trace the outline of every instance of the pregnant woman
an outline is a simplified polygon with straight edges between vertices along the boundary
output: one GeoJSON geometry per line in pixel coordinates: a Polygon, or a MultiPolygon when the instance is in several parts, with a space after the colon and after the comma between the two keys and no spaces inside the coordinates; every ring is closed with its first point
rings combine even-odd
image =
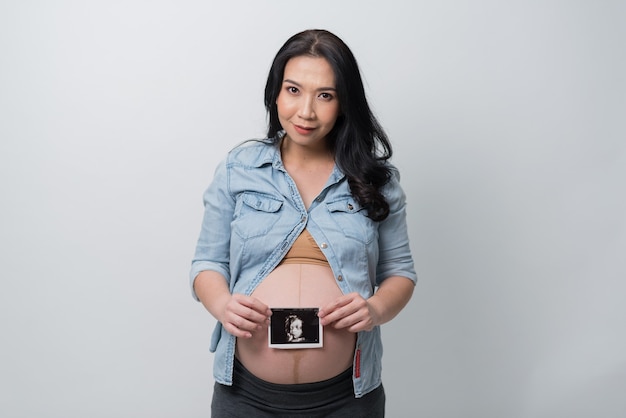
{"type": "Polygon", "coordinates": [[[381,380],[382,345],[379,326],[395,317],[410,299],[416,279],[406,226],[405,197],[400,185],[398,172],[389,162],[391,145],[368,106],[357,62],[345,43],[327,30],[308,30],[292,36],[275,56],[265,88],[265,105],[270,118],[267,139],[248,141],[232,150],[216,169],[214,179],[204,195],[205,213],[190,276],[194,295],[219,322],[212,336],[215,384],[212,403],[212,417],[384,417],[385,395],[381,380]],[[268,334],[273,308],[317,308],[324,340],[320,347],[283,349],[268,345],[268,334]]]}

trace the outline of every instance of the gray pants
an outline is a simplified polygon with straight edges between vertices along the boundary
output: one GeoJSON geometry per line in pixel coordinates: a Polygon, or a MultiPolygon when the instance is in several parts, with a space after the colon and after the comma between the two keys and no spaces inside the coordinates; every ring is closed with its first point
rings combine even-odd
{"type": "Polygon", "coordinates": [[[257,418],[266,417],[349,418],[384,418],[385,394],[382,384],[373,391],[360,398],[354,398],[351,368],[331,379],[322,382],[288,385],[270,383],[255,377],[235,359],[233,386],[228,386],[217,383],[215,384],[211,409],[213,418],[257,418]]]}

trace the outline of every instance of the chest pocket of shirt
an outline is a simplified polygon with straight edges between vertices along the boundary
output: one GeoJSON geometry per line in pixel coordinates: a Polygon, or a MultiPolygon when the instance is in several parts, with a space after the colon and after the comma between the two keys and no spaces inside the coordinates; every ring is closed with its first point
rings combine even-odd
{"type": "Polygon", "coordinates": [[[327,207],[333,220],[345,236],[355,239],[365,244],[371,243],[375,236],[375,231],[376,227],[375,222],[368,218],[366,210],[359,205],[354,199],[350,197],[327,203],[327,207]]]}
{"type": "Polygon", "coordinates": [[[284,202],[272,196],[256,193],[242,193],[236,204],[235,215],[232,225],[233,230],[243,238],[251,238],[257,236],[264,235],[269,232],[280,217],[280,209],[284,202]]]}

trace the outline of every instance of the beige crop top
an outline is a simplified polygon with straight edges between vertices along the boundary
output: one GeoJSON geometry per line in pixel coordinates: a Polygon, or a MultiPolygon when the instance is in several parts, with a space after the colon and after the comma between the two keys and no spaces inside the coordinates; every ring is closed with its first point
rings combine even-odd
{"type": "Polygon", "coordinates": [[[285,256],[281,262],[281,264],[312,264],[326,266],[330,266],[326,258],[307,229],[304,229],[293,245],[285,256]]]}

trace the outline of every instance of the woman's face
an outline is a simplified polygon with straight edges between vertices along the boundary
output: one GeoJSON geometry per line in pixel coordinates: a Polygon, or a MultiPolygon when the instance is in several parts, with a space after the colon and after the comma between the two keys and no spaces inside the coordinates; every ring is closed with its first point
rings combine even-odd
{"type": "Polygon", "coordinates": [[[334,126],[340,111],[340,107],[336,89],[334,73],[328,61],[323,58],[307,56],[299,56],[291,59],[286,63],[282,86],[276,102],[279,120],[289,139],[295,144],[315,149],[326,148],[325,138],[334,126]]]}
{"type": "Polygon", "coordinates": [[[302,336],[302,321],[299,319],[295,319],[291,322],[290,327],[290,333],[294,338],[298,338],[302,336]]]}

